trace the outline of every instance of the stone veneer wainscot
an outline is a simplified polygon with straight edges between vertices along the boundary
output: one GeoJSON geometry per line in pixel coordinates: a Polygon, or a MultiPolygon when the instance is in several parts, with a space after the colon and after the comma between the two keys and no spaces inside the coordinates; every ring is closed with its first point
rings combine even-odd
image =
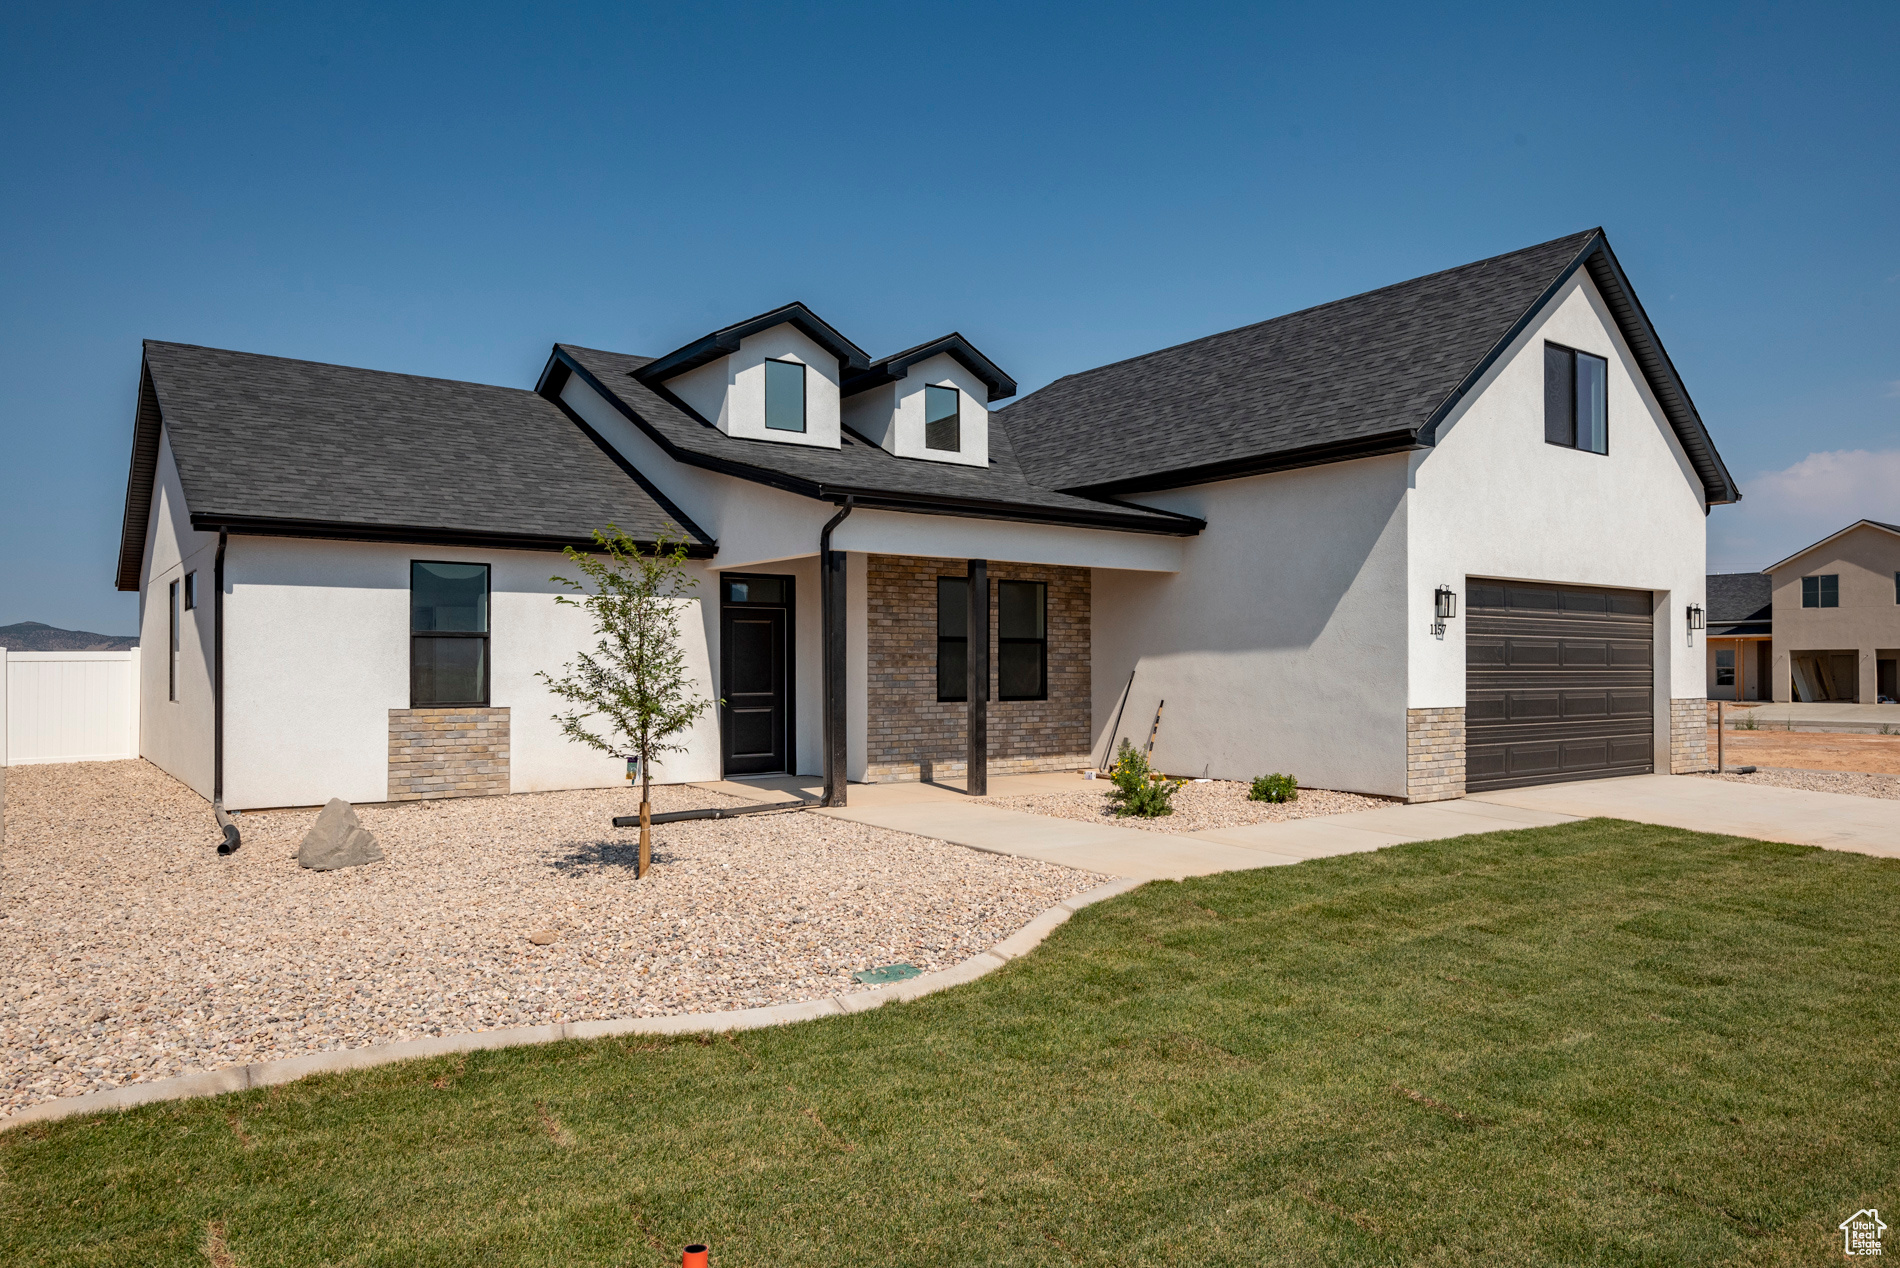
{"type": "Polygon", "coordinates": [[[1465,793],[1465,710],[1461,706],[1407,710],[1407,801],[1424,802],[1459,798],[1465,793]]]}
{"type": "MultiPolygon", "coordinates": [[[[965,771],[966,704],[936,700],[937,577],[966,575],[964,561],[875,555],[867,558],[867,783],[960,777],[965,771]]],[[[995,584],[1006,579],[1047,583],[1048,699],[1041,701],[1001,701],[992,694],[988,710],[989,772],[1000,775],[1088,766],[1091,743],[1091,681],[1090,574],[1088,569],[991,561],[989,568],[992,620],[991,675],[998,663],[995,639],[995,584]]]]}
{"type": "Polygon", "coordinates": [[[1709,724],[1707,698],[1672,698],[1671,703],[1670,772],[1676,775],[1710,768],[1707,731],[1709,724]]]}
{"type": "Polygon", "coordinates": [[[510,710],[504,707],[390,709],[389,716],[388,801],[397,801],[509,793],[510,789],[510,710]]]}

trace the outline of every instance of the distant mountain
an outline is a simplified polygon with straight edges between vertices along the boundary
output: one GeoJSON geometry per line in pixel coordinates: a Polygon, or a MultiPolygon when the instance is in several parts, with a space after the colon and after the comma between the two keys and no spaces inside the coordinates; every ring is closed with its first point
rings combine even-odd
{"type": "Polygon", "coordinates": [[[30,651],[72,651],[123,650],[138,646],[137,636],[114,636],[55,628],[42,623],[28,621],[0,627],[0,646],[9,650],[30,651]]]}

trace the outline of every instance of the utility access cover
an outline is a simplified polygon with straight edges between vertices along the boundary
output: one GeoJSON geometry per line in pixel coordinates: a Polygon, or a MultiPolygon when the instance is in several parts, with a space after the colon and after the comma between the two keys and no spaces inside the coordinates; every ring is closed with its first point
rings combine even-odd
{"type": "Polygon", "coordinates": [[[857,972],[851,975],[855,980],[868,985],[883,985],[921,976],[922,970],[915,966],[907,963],[900,963],[857,972]]]}

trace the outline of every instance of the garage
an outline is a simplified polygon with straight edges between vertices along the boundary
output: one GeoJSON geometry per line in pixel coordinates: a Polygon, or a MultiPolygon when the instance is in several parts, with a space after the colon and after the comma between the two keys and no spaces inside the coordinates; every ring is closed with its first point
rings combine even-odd
{"type": "Polygon", "coordinates": [[[1654,769],[1653,601],[1651,592],[1472,578],[1467,581],[1466,789],[1473,792],[1582,779],[1649,773],[1654,769]]]}

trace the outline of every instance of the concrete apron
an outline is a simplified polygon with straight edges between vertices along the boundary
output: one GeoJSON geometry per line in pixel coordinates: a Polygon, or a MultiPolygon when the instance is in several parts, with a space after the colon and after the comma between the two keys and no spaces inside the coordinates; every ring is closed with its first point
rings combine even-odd
{"type": "Polygon", "coordinates": [[[1078,910],[1137,888],[1142,880],[1120,877],[1044,910],[1020,930],[981,953],[949,968],[890,985],[797,1003],[714,1013],[562,1023],[474,1032],[325,1052],[135,1084],[29,1105],[0,1120],[0,1132],[28,1124],[101,1111],[126,1109],[153,1102],[209,1096],[291,1082],[308,1076],[480,1050],[627,1035],[657,1035],[738,1031],[868,1011],[889,1003],[919,998],[982,977],[1034,948],[1078,910]]]}

